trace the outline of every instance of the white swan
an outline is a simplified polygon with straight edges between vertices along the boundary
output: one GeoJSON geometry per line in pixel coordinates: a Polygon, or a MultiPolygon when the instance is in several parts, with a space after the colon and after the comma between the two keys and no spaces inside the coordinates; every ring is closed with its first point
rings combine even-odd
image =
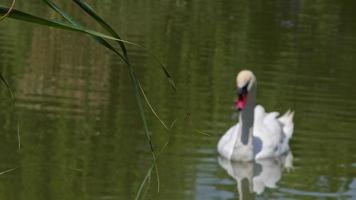
{"type": "Polygon", "coordinates": [[[279,113],[276,112],[266,113],[263,107],[260,105],[255,106],[256,96],[256,77],[250,70],[244,70],[238,73],[236,80],[237,81],[238,97],[236,106],[240,112],[239,117],[239,123],[231,127],[222,137],[218,143],[218,152],[227,159],[238,161],[248,161],[279,156],[289,151],[289,140],[292,136],[294,127],[293,120],[294,112],[287,111],[284,115],[278,118],[279,113]]]}

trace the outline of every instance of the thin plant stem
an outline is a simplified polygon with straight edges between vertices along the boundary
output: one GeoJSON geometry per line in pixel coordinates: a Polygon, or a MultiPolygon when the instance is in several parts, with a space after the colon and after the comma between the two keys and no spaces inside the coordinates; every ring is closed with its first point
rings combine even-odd
{"type": "Polygon", "coordinates": [[[13,0],[11,5],[8,10],[4,15],[0,17],[0,21],[4,20],[10,13],[14,7],[15,5],[16,0],[13,0]]]}
{"type": "Polygon", "coordinates": [[[146,96],[144,91],[142,87],[140,82],[138,82],[138,85],[141,91],[142,95],[144,98],[151,111],[160,122],[165,128],[165,129],[169,130],[169,129],[165,123],[163,121],[158,115],[157,113],[149,102],[147,96],[146,96]]]}

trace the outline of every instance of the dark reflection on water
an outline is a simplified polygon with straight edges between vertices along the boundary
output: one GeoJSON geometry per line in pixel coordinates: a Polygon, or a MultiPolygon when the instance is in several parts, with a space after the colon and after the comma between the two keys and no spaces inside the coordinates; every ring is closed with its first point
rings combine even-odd
{"type": "MultiPolygon", "coordinates": [[[[289,108],[296,110],[294,136],[291,142],[294,158],[294,169],[287,173],[282,173],[274,188],[266,187],[263,192],[251,194],[258,199],[352,199],[356,198],[356,134],[356,96],[355,89],[356,39],[355,2],[350,0],[340,1],[301,1],[297,0],[255,1],[226,1],[214,2],[177,0],[173,1],[89,1],[128,40],[144,45],[157,54],[167,66],[177,83],[178,93],[173,93],[159,67],[145,52],[134,47],[129,48],[130,59],[134,62],[138,75],[151,102],[167,123],[178,120],[170,134],[164,130],[154,116],[147,111],[150,128],[157,148],[164,144],[171,133],[170,143],[159,160],[159,167],[161,187],[157,195],[154,176],[147,195],[147,199],[235,199],[242,195],[237,192],[236,181],[217,163],[216,145],[219,137],[237,120],[233,118],[234,82],[236,73],[243,68],[250,68],[256,73],[258,80],[257,101],[269,111],[276,110],[282,112],[289,108]],[[199,133],[194,129],[209,133],[210,137],[199,133]]],[[[151,161],[129,80],[123,64],[119,59],[87,37],[78,34],[40,27],[9,20],[1,21],[0,38],[0,69],[14,89],[17,99],[12,107],[7,92],[3,87],[1,94],[0,170],[19,167],[13,171],[0,176],[1,199],[133,199],[151,161]],[[17,151],[17,118],[21,121],[21,150],[17,151]]],[[[17,3],[18,8],[40,15],[55,17],[54,13],[40,3],[24,1],[17,3]]],[[[83,12],[70,3],[61,3],[62,7],[91,27],[98,28],[96,24],[82,16],[83,12]]]]}

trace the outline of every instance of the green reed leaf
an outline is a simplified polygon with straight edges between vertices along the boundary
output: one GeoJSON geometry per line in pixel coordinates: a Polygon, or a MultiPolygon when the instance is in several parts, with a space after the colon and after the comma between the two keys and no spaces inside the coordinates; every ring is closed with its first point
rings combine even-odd
{"type": "MultiPolygon", "coordinates": [[[[53,1],[49,0],[42,0],[55,11],[59,14],[70,23],[73,25],[83,27],[79,22],[75,20],[70,16],[58,7],[53,1]]],[[[112,45],[102,38],[97,36],[92,36],[96,41],[103,45],[110,50],[113,51],[122,59],[127,63],[126,58],[112,46],[112,45]]]]}
{"type": "MultiPolygon", "coordinates": [[[[100,17],[90,5],[83,1],[79,0],[72,0],[88,14],[92,17],[106,30],[113,36],[119,39],[121,39],[121,38],[113,28],[100,17]]],[[[122,50],[123,54],[125,58],[128,58],[127,50],[124,43],[122,41],[118,41],[119,44],[122,50]]]]}
{"type": "Polygon", "coordinates": [[[15,5],[16,0],[13,0],[12,3],[5,14],[0,17],[0,21],[4,20],[10,13],[14,7],[15,5]]]}
{"type": "Polygon", "coordinates": [[[0,72],[0,78],[1,82],[5,85],[9,92],[12,100],[14,100],[14,96],[11,88],[6,80],[2,74],[0,72]]]}
{"type": "MultiPolygon", "coordinates": [[[[153,160],[153,165],[156,173],[158,190],[159,191],[160,186],[159,179],[158,166],[157,168],[156,156],[153,145],[151,134],[149,131],[146,118],[144,112],[143,105],[140,93],[139,87],[139,83],[133,67],[130,62],[124,42],[122,40],[118,40],[120,46],[124,55],[125,61],[127,65],[126,65],[128,69],[130,78],[132,83],[134,87],[134,91],[136,99],[139,109],[139,111],[144,128],[144,131],[146,135],[150,149],[153,160]]],[[[74,2],[78,4],[82,9],[92,17],[104,28],[113,36],[119,38],[121,38],[119,36],[114,29],[110,26],[98,15],[96,13],[88,4],[83,1],[78,0],[74,0],[74,2]]],[[[152,169],[147,172],[151,174],[152,169]]],[[[133,44],[135,43],[131,43],[129,44],[133,44]]],[[[143,190],[139,190],[140,192],[143,190]]],[[[144,183],[142,184],[145,184],[145,180],[144,183]]]]}
{"type": "MultiPolygon", "coordinates": [[[[107,23],[99,16],[91,6],[82,0],[73,0],[76,4],[80,6],[84,11],[92,17],[106,30],[113,36],[116,38],[122,39],[121,38],[117,32],[107,23]]],[[[152,53],[146,48],[140,45],[134,43],[130,43],[126,41],[122,40],[118,40],[118,42],[123,52],[124,56],[128,59],[126,47],[125,47],[124,43],[127,43],[138,47],[145,50],[160,66],[173,89],[176,90],[176,86],[174,81],[172,77],[169,73],[165,66],[160,60],[157,56],[152,53]]]]}
{"type": "MultiPolygon", "coordinates": [[[[18,20],[37,24],[60,29],[70,31],[79,32],[84,33],[89,35],[103,38],[111,40],[118,40],[120,39],[110,36],[91,30],[83,28],[83,27],[71,25],[53,20],[51,20],[36,16],[29,14],[15,9],[11,9],[13,10],[8,14],[8,17],[14,19],[18,20]]],[[[0,14],[3,15],[7,13],[8,10],[9,9],[0,5],[0,14]]]]}

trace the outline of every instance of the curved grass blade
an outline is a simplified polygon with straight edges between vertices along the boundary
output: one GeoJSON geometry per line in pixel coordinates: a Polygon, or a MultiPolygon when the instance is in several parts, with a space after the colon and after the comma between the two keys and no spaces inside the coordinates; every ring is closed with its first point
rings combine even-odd
{"type": "MultiPolygon", "coordinates": [[[[8,17],[14,19],[28,22],[47,26],[64,30],[77,32],[84,33],[89,35],[117,41],[120,39],[110,36],[106,35],[102,33],[88,29],[86,29],[82,27],[71,25],[53,20],[51,20],[32,15],[15,9],[11,9],[13,10],[8,14],[8,17]]],[[[6,14],[8,10],[8,8],[1,6],[0,7],[0,14],[6,14]]]]}
{"type": "Polygon", "coordinates": [[[149,102],[149,101],[142,87],[140,82],[138,82],[138,85],[141,91],[141,93],[143,96],[147,104],[151,110],[151,111],[161,123],[168,131],[169,129],[160,117],[159,117],[157,113],[149,102]]]}
{"type": "Polygon", "coordinates": [[[156,55],[151,52],[145,47],[141,45],[135,43],[119,39],[121,40],[116,40],[118,41],[138,47],[142,49],[152,57],[160,66],[169,82],[173,90],[176,91],[176,85],[172,77],[169,73],[165,66],[156,55]]]}
{"type": "Polygon", "coordinates": [[[18,150],[21,151],[21,144],[20,129],[20,120],[17,120],[17,131],[18,145],[18,150]]]}
{"type": "MultiPolygon", "coordinates": [[[[96,13],[88,4],[80,0],[72,0],[76,3],[83,9],[91,16],[109,32],[115,37],[120,38],[120,37],[113,28],[109,25],[99,16],[96,13]]],[[[124,43],[130,44],[141,48],[144,49],[157,60],[160,64],[166,76],[170,82],[173,88],[174,89],[175,89],[175,85],[173,80],[168,72],[164,66],[155,55],[151,53],[146,49],[143,46],[127,41],[119,39],[118,41],[126,59],[128,60],[126,47],[125,47],[124,43]]],[[[168,128],[165,124],[159,117],[151,105],[142,88],[139,82],[138,84],[141,90],[141,92],[147,104],[150,108],[153,113],[158,119],[167,130],[168,128]]],[[[51,1],[49,0],[45,0],[46,2],[51,1]]]]}
{"type": "MultiPolygon", "coordinates": [[[[153,166],[154,166],[157,178],[157,182],[158,192],[160,187],[159,180],[159,176],[155,153],[152,140],[151,135],[149,131],[146,118],[144,113],[143,104],[141,100],[138,81],[134,70],[130,62],[128,57],[126,48],[123,41],[121,40],[118,41],[123,52],[127,65],[131,81],[134,87],[134,91],[140,114],[144,129],[148,142],[152,156],[153,160],[153,166]]],[[[115,37],[119,37],[117,33],[100,17],[99,17],[93,9],[87,4],[82,1],[75,1],[81,8],[91,16],[100,24],[106,29],[115,37]]]]}
{"type": "Polygon", "coordinates": [[[159,179],[159,175],[158,171],[156,155],[154,149],[152,140],[151,135],[149,131],[146,118],[144,112],[143,105],[142,101],[140,97],[140,94],[138,86],[138,81],[135,74],[133,67],[129,64],[127,65],[129,72],[130,78],[131,78],[134,89],[136,99],[139,109],[140,114],[144,128],[145,133],[147,138],[151,153],[153,160],[153,165],[155,169],[157,180],[157,184],[158,192],[160,187],[159,179]]]}
{"type": "Polygon", "coordinates": [[[75,20],[59,8],[55,3],[50,0],[43,0],[45,3],[58,13],[65,19],[69,22],[73,24],[74,25],[79,25],[79,23],[75,22],[75,20]]]}
{"type": "MultiPolygon", "coordinates": [[[[12,100],[14,100],[14,96],[12,91],[8,83],[2,74],[0,72],[0,79],[2,83],[6,86],[10,94],[12,100]]],[[[16,0],[13,0],[11,5],[4,14],[0,17],[0,21],[4,20],[11,12],[12,11],[15,4],[16,0]]]]}
{"type": "Polygon", "coordinates": [[[187,113],[186,119],[187,119],[189,124],[195,132],[196,132],[203,135],[210,136],[211,136],[210,134],[199,130],[196,128],[191,118],[191,117],[190,113],[187,113]]]}
{"type": "MultiPolygon", "coordinates": [[[[141,194],[145,184],[149,181],[152,173],[152,171],[154,167],[153,163],[148,170],[144,179],[141,183],[139,188],[136,194],[135,199],[136,200],[137,200],[141,197],[139,196],[144,196],[142,195],[141,194]]],[[[171,137],[171,135],[169,135],[169,137],[166,143],[162,146],[157,155],[157,158],[158,160],[163,151],[168,145],[170,141],[171,137]]],[[[176,119],[175,121],[172,123],[175,123],[176,119]]]]}
{"type": "Polygon", "coordinates": [[[81,7],[84,11],[92,17],[105,29],[113,36],[121,40],[116,41],[118,42],[123,52],[124,56],[128,59],[127,55],[127,51],[125,46],[124,43],[129,43],[129,44],[134,45],[143,49],[158,62],[160,66],[168,80],[172,88],[176,91],[176,87],[174,81],[166,68],[163,63],[159,60],[157,56],[152,53],[146,48],[140,45],[134,43],[130,43],[126,41],[122,40],[121,39],[121,38],[115,30],[100,17],[90,5],[85,2],[81,0],[73,0],[77,5],[81,7]]]}
{"type": "Polygon", "coordinates": [[[175,119],[175,121],[174,119],[170,126],[170,129],[172,129],[178,120],[179,119],[175,119]]]}
{"type": "Polygon", "coordinates": [[[148,181],[148,183],[145,189],[142,193],[143,193],[142,196],[142,198],[140,199],[144,200],[145,199],[148,192],[150,188],[151,184],[150,185],[151,181],[151,176],[148,181]]]}
{"type": "Polygon", "coordinates": [[[8,10],[4,15],[0,17],[0,21],[4,20],[10,13],[14,7],[16,0],[13,0],[11,5],[8,10]]]}
{"type": "MultiPolygon", "coordinates": [[[[49,0],[43,0],[45,3],[58,13],[65,19],[70,23],[73,25],[83,27],[82,25],[67,14],[56,5],[53,1],[49,0]]],[[[122,59],[127,63],[126,58],[119,52],[110,44],[107,41],[100,37],[96,36],[92,36],[96,41],[103,45],[110,50],[113,51],[122,59]]]]}
{"type": "Polygon", "coordinates": [[[207,136],[211,136],[211,135],[205,132],[201,131],[197,129],[194,129],[194,131],[203,135],[207,136]]]}
{"type": "MultiPolygon", "coordinates": [[[[133,70],[128,59],[127,55],[126,53],[126,57],[122,55],[118,51],[102,38],[94,36],[94,40],[95,39],[100,43],[114,52],[122,58],[126,63],[129,69],[131,79],[133,83],[135,89],[136,99],[138,103],[141,116],[143,122],[146,135],[149,144],[153,159],[153,163],[156,170],[156,172],[158,183],[158,189],[159,187],[159,179],[158,170],[156,162],[156,157],[154,151],[153,145],[150,133],[149,133],[146,119],[144,115],[142,103],[140,98],[139,95],[137,84],[137,80],[133,70]]],[[[69,16],[56,5],[56,4],[49,0],[45,0],[46,3],[53,9],[68,21],[74,25],[79,26],[80,26],[78,22],[77,22],[69,16]]]]}
{"type": "MultiPolygon", "coordinates": [[[[94,37],[97,41],[116,53],[117,54],[125,61],[128,66],[130,72],[130,76],[135,87],[136,97],[138,97],[139,93],[140,92],[137,92],[138,81],[128,59],[126,48],[125,49],[124,43],[127,43],[139,46],[139,45],[126,41],[121,40],[117,40],[122,48],[124,53],[125,53],[123,57],[114,47],[113,47],[103,39],[104,38],[94,36],[94,37]]],[[[156,158],[153,147],[150,134],[148,131],[147,123],[144,115],[143,112],[142,102],[140,102],[140,98],[137,98],[138,103],[141,108],[140,111],[142,119],[144,123],[145,131],[148,138],[149,143],[153,158],[153,165],[156,170],[157,179],[158,183],[158,192],[159,190],[159,180],[158,169],[156,163],[156,158]]],[[[51,1],[49,0],[45,0],[46,3],[53,9],[68,21],[72,24],[76,26],[80,26],[81,25],[65,13],[55,4],[51,1]]],[[[114,35],[113,36],[118,38],[118,36],[115,31],[111,29],[114,35]]],[[[167,75],[168,74],[167,70],[165,70],[165,74],[167,75]]],[[[145,97],[143,90],[142,91],[142,95],[145,97]]],[[[152,106],[150,106],[151,110],[153,110],[152,106]]],[[[145,181],[142,183],[144,184],[147,182],[145,181]]],[[[105,23],[109,28],[110,26],[105,23]]],[[[154,112],[157,117],[159,116],[154,112]]],[[[150,105],[148,101],[148,105],[150,105]]],[[[150,170],[150,174],[152,169],[150,170]]]]}
{"type": "MultiPolygon", "coordinates": [[[[103,20],[100,16],[96,14],[95,10],[88,4],[87,3],[80,0],[72,0],[88,14],[92,17],[105,29],[113,36],[119,39],[121,39],[121,38],[112,27],[103,20]]],[[[122,41],[118,41],[119,44],[122,50],[124,57],[128,58],[127,50],[123,42],[122,41]]]]}
{"type": "Polygon", "coordinates": [[[148,170],[144,178],[144,179],[141,183],[135,197],[135,200],[138,200],[140,197],[142,193],[142,191],[144,187],[150,178],[152,171],[154,167],[152,164],[151,166],[148,170]]]}
{"type": "Polygon", "coordinates": [[[7,170],[3,171],[0,172],[0,175],[3,175],[15,170],[19,168],[17,167],[15,168],[11,168],[7,170]]]}
{"type": "MultiPolygon", "coordinates": [[[[79,23],[75,21],[75,20],[70,17],[55,4],[51,1],[49,0],[45,0],[46,3],[57,12],[63,16],[66,20],[75,25],[79,26],[79,23]]],[[[97,41],[103,44],[112,50],[117,54],[119,54],[122,56],[119,52],[102,38],[98,37],[94,37],[97,41]]],[[[128,65],[129,67],[130,65],[130,64],[127,59],[127,57],[126,57],[122,58],[125,60],[128,65]]],[[[135,76],[133,76],[135,81],[138,82],[135,76]]],[[[153,145],[151,144],[150,143],[151,149],[153,149],[153,145]]],[[[145,122],[147,128],[147,132],[149,133],[148,128],[146,123],[145,122]]],[[[127,41],[126,41],[124,41],[131,44],[135,44],[127,41]]],[[[120,41],[118,41],[121,43],[124,43],[120,41]]],[[[133,68],[131,67],[130,67],[131,69],[133,68]]],[[[127,54],[125,55],[127,56],[127,54]]],[[[138,83],[137,85],[139,85],[138,83]]],[[[125,49],[126,51],[126,48],[125,49]]],[[[150,137],[149,138],[150,140],[150,137]]]]}
{"type": "Polygon", "coordinates": [[[6,80],[2,74],[0,72],[0,79],[2,83],[6,86],[10,94],[12,100],[14,100],[14,96],[11,88],[6,80]]]}

